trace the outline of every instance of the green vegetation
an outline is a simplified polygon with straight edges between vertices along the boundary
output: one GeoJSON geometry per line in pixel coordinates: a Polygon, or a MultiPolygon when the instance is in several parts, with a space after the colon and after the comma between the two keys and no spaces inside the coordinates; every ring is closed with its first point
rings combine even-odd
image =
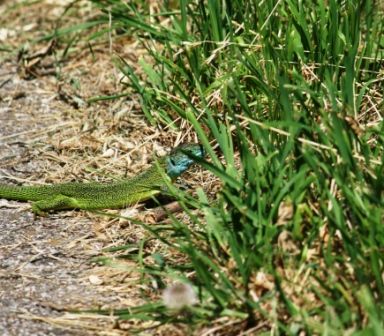
{"type": "Polygon", "coordinates": [[[153,255],[154,264],[145,263],[142,250],[128,257],[140,262],[145,281],[156,281],[161,289],[165,279],[177,279],[195,286],[200,301],[198,305],[178,313],[167,310],[157,302],[118,312],[123,319],[154,320],[161,324],[183,322],[195,328],[221,322],[227,334],[253,329],[256,333],[293,334],[333,334],[380,335],[384,327],[384,177],[383,69],[384,51],[383,3],[373,1],[289,1],[217,1],[166,1],[150,10],[146,1],[94,0],[104,14],[98,19],[109,24],[114,33],[131,35],[147,48],[149,56],[140,60],[140,73],[122,59],[116,57],[116,63],[140,97],[143,111],[150,122],[180,127],[176,120],[187,120],[196,132],[210,159],[203,165],[222,181],[221,191],[213,200],[200,189],[195,199],[178,191],[177,196],[191,222],[187,224],[174,218],[172,225],[148,227],[154,235],[170,248],[185,254],[187,262],[181,264],[169,255],[153,255]]]}

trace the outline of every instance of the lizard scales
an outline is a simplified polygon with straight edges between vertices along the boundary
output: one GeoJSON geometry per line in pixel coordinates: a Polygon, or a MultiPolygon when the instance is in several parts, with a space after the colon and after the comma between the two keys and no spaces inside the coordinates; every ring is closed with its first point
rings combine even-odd
{"type": "Polygon", "coordinates": [[[85,183],[74,182],[39,186],[13,186],[4,184],[0,184],[0,198],[22,201],[33,201],[32,206],[32,210],[37,214],[42,214],[47,211],[69,209],[83,209],[88,210],[110,208],[121,208],[147,199],[161,192],[166,185],[159,167],[163,169],[168,177],[173,180],[187,170],[194,162],[193,157],[203,158],[204,152],[201,146],[197,144],[184,144],[172,150],[170,154],[160,159],[145,171],[140,174],[128,179],[110,183],[99,183],[95,182],[85,183]]]}

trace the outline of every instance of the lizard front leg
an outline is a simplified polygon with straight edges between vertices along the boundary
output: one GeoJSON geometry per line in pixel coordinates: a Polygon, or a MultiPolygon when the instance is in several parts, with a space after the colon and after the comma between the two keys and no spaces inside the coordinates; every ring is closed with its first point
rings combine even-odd
{"type": "Polygon", "coordinates": [[[79,204],[77,200],[77,199],[62,195],[57,195],[49,199],[40,200],[32,203],[32,211],[37,215],[42,216],[46,214],[44,213],[54,210],[70,209],[79,208],[79,204]]]}

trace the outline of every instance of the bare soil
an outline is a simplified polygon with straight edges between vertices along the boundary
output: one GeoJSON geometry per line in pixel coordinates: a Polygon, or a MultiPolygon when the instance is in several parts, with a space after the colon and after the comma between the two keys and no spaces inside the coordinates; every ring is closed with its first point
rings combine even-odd
{"type": "MultiPolygon", "coordinates": [[[[46,1],[35,2],[5,1],[0,4],[0,43],[2,51],[0,55],[0,183],[28,183],[29,184],[79,180],[108,180],[112,176],[124,176],[133,175],[147,166],[154,152],[162,154],[178,135],[148,126],[134,97],[90,104],[86,101],[91,97],[121,92],[120,75],[111,62],[112,51],[127,55],[134,64],[141,51],[136,49],[135,40],[113,45],[107,39],[94,44],[91,53],[88,42],[80,40],[65,59],[60,59],[68,45],[55,43],[51,40],[36,41],[59,24],[70,27],[97,13],[87,2],[78,2],[68,10],[70,1],[46,1]]],[[[102,255],[102,248],[137,242],[147,234],[142,229],[87,212],[75,211],[61,212],[44,217],[35,218],[25,203],[0,200],[0,335],[129,335],[129,325],[118,324],[115,317],[71,313],[69,311],[100,308],[115,309],[143,303],[142,290],[137,284],[140,278],[133,270],[135,265],[125,263],[123,269],[112,269],[99,266],[91,258],[102,255]]],[[[182,334],[182,330],[168,328],[167,334],[182,334]]]]}

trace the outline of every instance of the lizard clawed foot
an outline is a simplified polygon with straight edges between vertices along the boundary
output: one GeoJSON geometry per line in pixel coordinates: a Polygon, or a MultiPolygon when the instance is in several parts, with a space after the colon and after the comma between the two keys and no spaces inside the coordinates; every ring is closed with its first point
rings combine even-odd
{"type": "Polygon", "coordinates": [[[37,205],[36,202],[32,203],[31,207],[34,214],[35,219],[37,217],[45,217],[47,216],[47,212],[44,211],[40,209],[38,205],[37,205]]]}

